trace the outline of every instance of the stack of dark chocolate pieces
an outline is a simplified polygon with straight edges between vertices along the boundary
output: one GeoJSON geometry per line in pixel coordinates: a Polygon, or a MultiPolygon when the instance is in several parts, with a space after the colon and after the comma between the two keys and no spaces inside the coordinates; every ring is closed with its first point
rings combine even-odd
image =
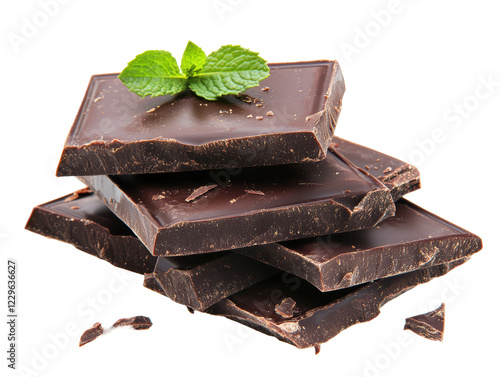
{"type": "Polygon", "coordinates": [[[26,228],[40,234],[67,242],[118,267],[145,275],[144,285],[193,310],[225,316],[301,348],[316,347],[351,325],[375,318],[384,303],[415,286],[447,273],[481,249],[481,239],[401,198],[407,193],[420,188],[419,171],[409,164],[368,148],[334,136],[345,88],[342,74],[336,60],[298,63],[270,64],[271,74],[260,85],[237,96],[225,96],[215,101],[204,100],[187,91],[172,97],[141,98],[128,90],[115,75],[98,75],[93,77],[66,143],[57,172],[59,176],[76,176],[89,187],[34,208],[26,228]]]}

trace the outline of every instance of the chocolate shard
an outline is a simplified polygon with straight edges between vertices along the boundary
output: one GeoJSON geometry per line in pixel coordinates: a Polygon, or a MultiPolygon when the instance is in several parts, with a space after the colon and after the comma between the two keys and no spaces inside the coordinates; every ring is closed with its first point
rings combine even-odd
{"type": "Polygon", "coordinates": [[[212,253],[180,257],[159,258],[153,275],[162,293],[176,302],[187,306],[193,309],[201,311],[229,296],[279,273],[275,268],[239,254],[233,253],[212,253]]]}
{"type": "Polygon", "coordinates": [[[405,323],[404,330],[410,330],[421,336],[434,341],[443,341],[445,318],[445,305],[443,302],[438,308],[433,311],[423,314],[407,318],[405,323]]]}
{"type": "Polygon", "coordinates": [[[84,332],[81,336],[79,343],[79,347],[80,347],[94,340],[100,336],[103,335],[104,331],[102,325],[99,323],[95,323],[91,328],[85,331],[84,332]]]}
{"type": "Polygon", "coordinates": [[[475,235],[413,204],[404,198],[396,203],[396,214],[374,227],[357,231],[257,246],[235,250],[237,252],[261,261],[306,280],[322,291],[331,291],[422,268],[449,262],[469,256],[479,251],[482,247],[481,239],[475,235]]]}
{"type": "Polygon", "coordinates": [[[270,64],[270,76],[257,86],[246,91],[244,100],[235,96],[224,96],[216,101],[207,101],[188,91],[172,96],[142,98],[129,91],[118,78],[116,74],[98,75],[92,77],[80,109],[66,141],[57,171],[58,176],[138,174],[234,168],[320,161],[325,157],[339,117],[345,86],[339,64],[335,61],[314,61],[310,62],[270,64]],[[266,116],[271,111],[275,116],[266,116]]]}
{"type": "Polygon", "coordinates": [[[144,330],[148,329],[152,326],[152,322],[150,318],[143,316],[135,316],[133,317],[127,318],[123,318],[118,320],[113,324],[112,328],[129,326],[135,329],[136,330],[144,330]]]}
{"type": "Polygon", "coordinates": [[[106,261],[120,268],[141,274],[153,272],[156,260],[127,226],[120,220],[89,190],[84,189],[66,196],[35,207],[26,225],[26,229],[44,236],[73,244],[76,248],[106,261]]]}
{"type": "Polygon", "coordinates": [[[359,167],[364,167],[374,176],[387,186],[391,191],[394,201],[398,200],[406,194],[421,187],[419,170],[417,168],[407,163],[382,153],[346,140],[334,135],[330,147],[339,152],[354,164],[359,167]],[[385,172],[389,167],[390,171],[385,172]]]}
{"type": "Polygon", "coordinates": [[[322,162],[241,169],[231,175],[227,171],[211,172],[190,172],[171,174],[154,174],[119,176],[88,176],[80,177],[112,211],[126,223],[155,256],[178,256],[213,252],[293,239],[368,228],[393,215],[395,207],[388,189],[375,178],[352,164],[337,152],[331,150],[322,162]],[[219,189],[208,192],[204,197],[188,203],[184,199],[201,186],[207,186],[210,181],[218,183],[219,189]],[[247,195],[244,190],[258,190],[265,195],[247,195]],[[159,194],[166,196],[161,200],[153,200],[159,194]],[[345,193],[347,187],[351,192],[345,193]]]}
{"type": "Polygon", "coordinates": [[[186,202],[190,202],[198,198],[206,193],[211,190],[217,187],[217,185],[206,185],[208,186],[203,186],[193,191],[185,200],[186,202]]]}
{"type": "Polygon", "coordinates": [[[382,279],[341,290],[330,292],[320,292],[307,282],[296,277],[283,275],[278,276],[257,284],[226,299],[208,308],[207,313],[226,317],[300,348],[314,347],[329,340],[345,329],[355,324],[368,321],[378,316],[380,309],[385,303],[418,285],[429,281],[434,278],[445,274],[451,269],[463,264],[467,258],[446,264],[434,266],[382,279]],[[292,318],[284,319],[274,311],[278,292],[287,297],[291,297],[296,303],[294,314],[292,318]]]}
{"type": "Polygon", "coordinates": [[[295,306],[296,302],[291,298],[289,297],[285,297],[281,302],[281,303],[276,305],[275,308],[275,312],[284,318],[289,318],[293,317],[293,310],[295,306]]]}

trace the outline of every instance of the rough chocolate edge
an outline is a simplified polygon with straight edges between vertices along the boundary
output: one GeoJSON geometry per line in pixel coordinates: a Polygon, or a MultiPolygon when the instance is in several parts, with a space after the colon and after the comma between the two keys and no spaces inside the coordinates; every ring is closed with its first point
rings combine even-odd
{"type": "Polygon", "coordinates": [[[133,231],[153,255],[155,242],[158,232],[159,224],[143,207],[134,203],[131,198],[126,195],[123,191],[116,187],[109,177],[105,175],[99,175],[97,176],[86,176],[78,177],[81,181],[88,185],[101,201],[133,231]],[[104,192],[114,193],[112,197],[108,200],[104,192]],[[116,205],[120,202],[120,206],[116,205]]]}
{"type": "Polygon", "coordinates": [[[262,245],[254,248],[246,248],[236,251],[242,254],[268,264],[306,280],[323,292],[346,288],[351,286],[368,282],[374,280],[412,271],[418,269],[450,262],[470,256],[482,249],[482,240],[474,234],[458,234],[452,239],[446,237],[422,240],[417,243],[403,243],[386,247],[378,247],[342,255],[319,265],[309,262],[293,250],[279,244],[262,245]],[[401,266],[393,262],[404,254],[406,259],[405,263],[401,266]],[[374,265],[378,268],[371,270],[359,265],[360,257],[364,266],[374,265]]]}
{"type": "Polygon", "coordinates": [[[155,139],[124,143],[116,140],[110,143],[96,142],[80,147],[68,146],[64,148],[56,175],[63,176],[113,175],[176,172],[258,166],[265,166],[314,161],[320,161],[326,157],[325,151],[319,143],[318,130],[285,133],[278,139],[271,136],[258,136],[221,140],[199,146],[181,144],[171,139],[155,139]],[[257,150],[261,145],[265,145],[270,150],[281,150],[281,153],[271,157],[269,153],[255,152],[251,160],[243,158],[238,148],[241,144],[257,150]],[[134,164],[130,156],[146,156],[149,165],[134,164]]]}
{"type": "Polygon", "coordinates": [[[88,176],[78,177],[81,181],[90,186],[96,195],[123,221],[127,224],[155,256],[177,256],[228,250],[255,245],[316,236],[371,227],[388,216],[394,215],[395,207],[389,190],[373,177],[344,159],[347,164],[371,179],[376,188],[363,197],[353,211],[329,198],[320,202],[284,207],[258,212],[245,216],[228,217],[206,221],[180,222],[167,227],[160,227],[156,220],[142,207],[133,203],[129,197],[106,176],[88,176]],[[231,237],[220,237],[220,234],[232,234],[225,229],[255,229],[255,234],[240,233],[231,237]],[[198,234],[204,236],[185,238],[184,234],[198,234]],[[106,201],[106,193],[112,193],[113,197],[106,201]],[[290,216],[293,207],[294,217],[290,216]],[[281,224],[278,229],[275,224],[281,224]],[[115,203],[122,203],[118,207],[115,203]],[[383,208],[383,203],[388,206],[383,208]],[[358,227],[356,221],[360,222],[358,227]]]}
{"type": "Polygon", "coordinates": [[[324,343],[352,325],[372,320],[380,314],[380,309],[384,304],[416,286],[429,281],[436,277],[444,275],[450,270],[466,262],[468,258],[441,265],[435,266],[383,279],[368,283],[354,292],[347,294],[344,298],[336,300],[330,304],[310,310],[302,316],[278,323],[272,321],[241,309],[229,298],[222,301],[209,308],[206,312],[210,314],[223,316],[236,321],[302,349],[324,343]]]}
{"type": "Polygon", "coordinates": [[[405,322],[404,330],[410,330],[418,335],[433,341],[442,341],[444,335],[445,313],[445,305],[443,302],[438,308],[433,311],[423,314],[407,318],[405,322]]]}
{"type": "Polygon", "coordinates": [[[155,266],[156,260],[136,237],[112,235],[109,230],[94,222],[89,220],[76,220],[59,215],[45,208],[41,205],[34,208],[30,217],[25,227],[25,229],[44,236],[71,244],[80,250],[106,261],[111,264],[117,267],[141,274],[153,272],[155,266]],[[86,237],[81,237],[81,233],[85,233],[86,237]],[[127,249],[127,253],[122,252],[127,249]]]}
{"type": "Polygon", "coordinates": [[[188,171],[218,169],[225,169],[229,164],[232,168],[243,167],[275,165],[313,161],[320,161],[325,158],[328,146],[335,130],[342,105],[342,100],[345,90],[345,83],[338,61],[333,61],[331,81],[326,94],[328,98],[324,109],[318,113],[317,120],[311,131],[283,133],[279,139],[270,134],[241,138],[221,140],[201,145],[189,145],[180,143],[176,140],[159,138],[127,143],[116,141],[108,143],[98,141],[79,147],[70,145],[73,130],[91,98],[90,93],[95,90],[96,80],[92,77],[70,133],[67,137],[55,176],[114,175],[188,171]],[[281,150],[281,152],[273,156],[263,153],[256,153],[254,158],[250,161],[243,159],[238,147],[242,145],[265,145],[269,151],[281,150]],[[124,166],[124,161],[128,161],[133,155],[148,156],[149,168],[131,161],[130,166],[124,166]],[[193,161],[194,155],[199,157],[193,161]]]}
{"type": "MultiPolygon", "coordinates": [[[[357,148],[366,153],[373,153],[375,157],[392,162],[393,170],[389,173],[384,173],[383,170],[370,170],[370,174],[374,176],[390,189],[394,201],[401,199],[404,195],[421,188],[420,173],[416,167],[396,158],[370,148],[333,135],[332,143],[329,147],[330,150],[334,150],[342,154],[345,150],[344,156],[348,159],[350,158],[348,151],[352,148],[357,148]]],[[[359,161],[353,164],[365,171],[366,167],[356,165],[359,161]]],[[[364,163],[370,165],[370,161],[364,163]]],[[[373,164],[378,161],[371,161],[373,164]]]]}
{"type": "Polygon", "coordinates": [[[201,311],[229,296],[279,273],[277,269],[247,257],[233,253],[229,253],[219,258],[189,270],[171,269],[163,273],[153,273],[154,277],[163,294],[176,302],[201,311]]]}
{"type": "Polygon", "coordinates": [[[416,190],[421,188],[420,174],[417,168],[410,164],[406,164],[392,171],[391,174],[379,177],[380,181],[390,189],[394,201],[398,200],[408,193],[416,190]]]}
{"type": "Polygon", "coordinates": [[[157,293],[159,293],[163,295],[166,295],[162,287],[157,281],[155,278],[154,273],[148,273],[144,274],[144,281],[143,286],[157,293]]]}
{"type": "Polygon", "coordinates": [[[324,157],[328,152],[328,147],[332,140],[338,121],[339,116],[342,108],[342,99],[346,89],[343,74],[337,61],[334,61],[333,72],[330,84],[326,93],[327,99],[324,110],[321,111],[308,117],[308,121],[314,121],[317,132],[317,138],[323,151],[324,157]]]}

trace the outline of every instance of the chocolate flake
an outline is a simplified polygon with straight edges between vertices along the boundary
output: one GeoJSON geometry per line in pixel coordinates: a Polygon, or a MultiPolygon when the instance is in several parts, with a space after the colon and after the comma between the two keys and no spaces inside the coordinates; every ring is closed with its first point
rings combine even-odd
{"type": "Polygon", "coordinates": [[[265,195],[262,191],[256,190],[244,190],[246,193],[251,194],[259,195],[263,196],[265,195]]]}
{"type": "Polygon", "coordinates": [[[263,120],[264,119],[263,116],[256,116],[256,119],[259,120],[263,120]]]}
{"type": "Polygon", "coordinates": [[[193,191],[191,195],[187,198],[185,200],[186,202],[190,202],[194,200],[203,195],[209,191],[217,187],[218,186],[214,184],[212,185],[203,186],[193,191]]]}
{"type": "Polygon", "coordinates": [[[320,350],[321,350],[321,346],[320,344],[316,344],[315,346],[314,344],[315,354],[315,355],[319,354],[320,350]]]}
{"type": "Polygon", "coordinates": [[[289,318],[293,317],[293,310],[296,304],[296,303],[292,298],[288,297],[282,300],[281,303],[275,306],[275,312],[281,316],[285,318],[289,318]]]}
{"type": "Polygon", "coordinates": [[[386,174],[392,171],[392,168],[391,167],[387,167],[383,172],[385,174],[386,174]]]}
{"type": "Polygon", "coordinates": [[[275,114],[271,111],[269,111],[265,114],[268,116],[274,116],[275,114]]]}
{"type": "Polygon", "coordinates": [[[186,306],[187,309],[189,313],[194,314],[195,313],[194,309],[188,306],[186,306]]]}
{"type": "Polygon", "coordinates": [[[415,334],[434,341],[442,341],[444,333],[445,311],[445,305],[443,302],[438,308],[433,311],[423,314],[407,318],[405,323],[404,330],[412,330],[415,334]]]}
{"type": "Polygon", "coordinates": [[[80,339],[79,346],[80,347],[94,340],[103,334],[104,332],[102,325],[98,322],[97,322],[89,329],[84,331],[84,333],[82,334],[80,339]]]}
{"type": "Polygon", "coordinates": [[[85,187],[87,188],[81,189],[76,191],[65,199],[65,202],[69,202],[78,199],[78,198],[81,194],[85,194],[90,193],[92,192],[89,187],[85,187]]]}
{"type": "Polygon", "coordinates": [[[134,316],[136,317],[124,318],[120,319],[115,322],[112,327],[113,328],[119,327],[130,326],[134,328],[136,330],[144,330],[148,329],[152,326],[152,322],[149,317],[141,316],[134,316]]]}
{"type": "Polygon", "coordinates": [[[264,91],[268,91],[270,88],[267,86],[266,86],[260,90],[264,91]]]}

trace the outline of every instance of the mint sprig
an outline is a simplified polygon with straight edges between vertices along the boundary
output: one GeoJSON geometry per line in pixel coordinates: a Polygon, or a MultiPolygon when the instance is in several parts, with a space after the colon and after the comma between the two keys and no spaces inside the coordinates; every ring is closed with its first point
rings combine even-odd
{"type": "Polygon", "coordinates": [[[139,55],[131,61],[118,77],[133,92],[143,97],[148,96],[154,97],[169,94],[173,95],[189,88],[199,96],[209,100],[214,100],[223,95],[238,94],[251,87],[257,86],[260,81],[269,76],[269,68],[264,60],[258,54],[240,46],[226,45],[206,56],[202,49],[193,43],[189,41],[182,57],[180,69],[175,59],[169,52],[158,50],[149,50],[139,55]]]}

